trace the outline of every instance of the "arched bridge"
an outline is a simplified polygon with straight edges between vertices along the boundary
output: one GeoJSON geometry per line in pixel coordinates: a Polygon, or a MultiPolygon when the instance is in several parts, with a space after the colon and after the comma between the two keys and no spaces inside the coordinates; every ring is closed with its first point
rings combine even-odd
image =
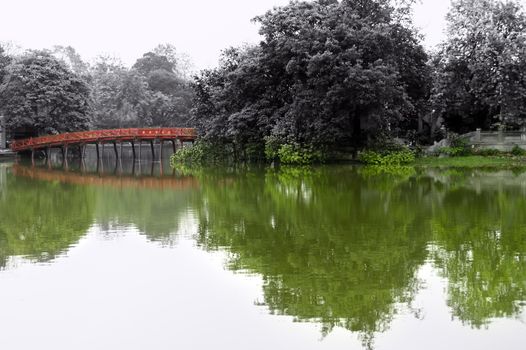
{"type": "Polygon", "coordinates": [[[135,143],[145,141],[150,142],[153,156],[155,157],[154,146],[154,142],[159,142],[161,153],[163,142],[167,141],[172,143],[175,152],[177,141],[181,144],[185,141],[194,141],[197,136],[196,130],[192,128],[131,128],[127,129],[115,129],[86,131],[67,133],[45,136],[13,141],[10,146],[11,150],[18,152],[31,151],[33,155],[35,150],[45,150],[48,157],[50,148],[61,148],[66,158],[69,146],[78,146],[81,150],[81,158],[84,154],[84,146],[88,144],[95,144],[97,149],[97,156],[100,156],[99,147],[100,144],[111,143],[114,145],[116,154],[118,157],[117,147],[117,143],[130,142],[132,146],[133,153],[135,158],[135,143]]]}

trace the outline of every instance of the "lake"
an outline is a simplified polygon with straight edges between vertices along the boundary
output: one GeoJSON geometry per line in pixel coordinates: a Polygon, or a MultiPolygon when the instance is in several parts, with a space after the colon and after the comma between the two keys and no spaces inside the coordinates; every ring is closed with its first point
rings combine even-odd
{"type": "Polygon", "coordinates": [[[279,168],[248,167],[212,169],[181,168],[174,170],[157,162],[107,161],[103,164],[71,164],[67,167],[0,163],[0,349],[350,349],[524,349],[526,337],[526,170],[378,168],[338,165],[309,168],[279,168]]]}

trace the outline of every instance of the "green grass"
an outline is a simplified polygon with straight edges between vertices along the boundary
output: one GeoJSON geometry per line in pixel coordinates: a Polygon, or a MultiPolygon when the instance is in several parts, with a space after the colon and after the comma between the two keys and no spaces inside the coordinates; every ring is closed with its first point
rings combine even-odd
{"type": "Polygon", "coordinates": [[[446,157],[442,158],[434,157],[428,157],[418,158],[413,165],[424,167],[463,167],[467,168],[488,167],[526,167],[526,157],[496,156],[464,156],[462,157],[446,157]]]}

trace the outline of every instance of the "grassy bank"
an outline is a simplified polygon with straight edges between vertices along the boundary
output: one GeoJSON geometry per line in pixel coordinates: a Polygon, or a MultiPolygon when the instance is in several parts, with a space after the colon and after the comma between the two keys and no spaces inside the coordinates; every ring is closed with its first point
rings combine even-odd
{"type": "Polygon", "coordinates": [[[414,166],[425,167],[461,167],[466,168],[489,167],[507,167],[526,166],[526,157],[496,156],[485,156],[473,155],[471,156],[449,157],[428,157],[418,158],[413,164],[414,166]]]}

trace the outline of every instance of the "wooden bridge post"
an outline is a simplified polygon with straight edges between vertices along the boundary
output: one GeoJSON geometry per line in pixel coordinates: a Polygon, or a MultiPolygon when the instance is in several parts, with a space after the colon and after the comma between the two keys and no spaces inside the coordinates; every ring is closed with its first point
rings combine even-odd
{"type": "Polygon", "coordinates": [[[163,159],[163,141],[161,138],[159,141],[159,146],[160,144],[159,149],[160,149],[159,154],[160,154],[159,159],[161,163],[163,159]]]}
{"type": "Polygon", "coordinates": [[[135,161],[136,155],[135,147],[135,143],[133,139],[131,142],[131,143],[133,158],[134,162],[135,161]]]}
{"type": "Polygon", "coordinates": [[[140,162],[140,161],[142,157],[142,140],[139,140],[139,164],[140,162]]]}
{"type": "Polygon", "coordinates": [[[119,156],[116,142],[114,141],[113,143],[115,155],[116,159],[119,159],[119,156]]]}
{"type": "Polygon", "coordinates": [[[50,147],[47,147],[46,150],[46,160],[48,168],[51,169],[52,166],[51,161],[52,163],[51,155],[51,151],[50,147]]]}
{"type": "Polygon", "coordinates": [[[155,153],[154,144],[154,140],[151,140],[150,142],[152,157],[152,161],[155,161],[155,153]]]}
{"type": "Polygon", "coordinates": [[[175,154],[177,150],[176,149],[176,140],[178,139],[173,139],[171,140],[173,151],[174,155],[175,154]]]}
{"type": "Polygon", "coordinates": [[[98,141],[96,143],[97,162],[99,162],[100,156],[100,145],[98,141]]]}
{"type": "Polygon", "coordinates": [[[85,159],[85,155],[86,147],[87,145],[83,143],[80,143],[79,146],[80,158],[81,160],[85,159]]]}

